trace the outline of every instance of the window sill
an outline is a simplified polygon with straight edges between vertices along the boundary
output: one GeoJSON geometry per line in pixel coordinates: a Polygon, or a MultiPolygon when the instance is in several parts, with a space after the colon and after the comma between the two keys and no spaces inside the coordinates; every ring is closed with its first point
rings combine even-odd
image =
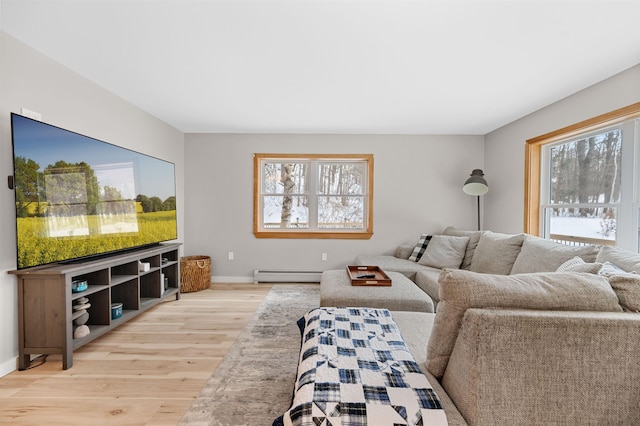
{"type": "Polygon", "coordinates": [[[254,231],[255,238],[271,238],[294,239],[370,239],[374,233],[369,231],[357,232],[325,232],[303,231],[254,231]]]}

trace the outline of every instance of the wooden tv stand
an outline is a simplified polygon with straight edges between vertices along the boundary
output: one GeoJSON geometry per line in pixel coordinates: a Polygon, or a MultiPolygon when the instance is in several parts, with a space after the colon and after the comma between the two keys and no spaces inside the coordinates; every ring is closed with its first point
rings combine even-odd
{"type": "Polygon", "coordinates": [[[19,361],[19,370],[28,368],[33,354],[62,354],[62,368],[67,369],[73,366],[73,351],[170,297],[180,298],[179,243],[169,243],[109,256],[80,263],[56,264],[11,271],[17,277],[18,289],[19,361]],[[90,334],[80,338],[73,338],[72,308],[74,300],[87,296],[91,305],[88,309],[89,316],[88,323],[90,334]],[[123,303],[123,316],[115,320],[111,318],[111,303],[123,303]],[[87,280],[88,290],[76,293],[71,292],[73,280],[87,280]],[[150,263],[150,270],[139,272],[139,262],[150,263]],[[164,290],[161,274],[168,279],[168,289],[164,290]]]}

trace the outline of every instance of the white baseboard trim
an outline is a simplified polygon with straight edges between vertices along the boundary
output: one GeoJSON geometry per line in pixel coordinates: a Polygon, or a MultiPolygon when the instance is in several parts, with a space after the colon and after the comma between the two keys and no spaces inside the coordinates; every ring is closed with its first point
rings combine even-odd
{"type": "Polygon", "coordinates": [[[12,372],[17,370],[17,365],[18,357],[14,357],[1,364],[0,365],[0,377],[2,377],[12,372]]]}
{"type": "Polygon", "coordinates": [[[251,277],[233,276],[212,276],[211,278],[211,282],[216,283],[253,283],[254,281],[252,275],[251,277]]]}

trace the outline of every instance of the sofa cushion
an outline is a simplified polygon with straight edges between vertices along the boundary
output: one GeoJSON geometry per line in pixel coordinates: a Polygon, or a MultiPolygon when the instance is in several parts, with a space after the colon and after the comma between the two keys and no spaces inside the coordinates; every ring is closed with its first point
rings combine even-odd
{"type": "Polygon", "coordinates": [[[619,299],[619,303],[625,310],[635,312],[640,312],[640,275],[636,274],[619,274],[607,277],[611,286],[619,299]]]}
{"type": "Polygon", "coordinates": [[[401,259],[391,255],[360,255],[356,257],[355,265],[362,266],[379,266],[384,272],[400,272],[412,281],[414,281],[416,276],[416,272],[423,270],[427,267],[406,259],[401,259]]]}
{"type": "Polygon", "coordinates": [[[556,269],[556,272],[577,272],[597,274],[601,269],[603,265],[600,263],[586,263],[580,256],[576,256],[571,259],[567,260],[556,269]]]}
{"type": "Polygon", "coordinates": [[[640,273],[640,254],[627,250],[616,247],[604,246],[600,250],[595,260],[597,262],[603,263],[608,261],[618,266],[627,272],[635,272],[640,273]]]}
{"type": "Polygon", "coordinates": [[[577,256],[581,257],[585,262],[590,263],[594,262],[598,253],[599,248],[595,246],[570,246],[553,241],[534,236],[527,235],[524,240],[522,247],[511,271],[511,274],[541,272],[549,272],[556,271],[561,264],[577,256]]]}
{"type": "Polygon", "coordinates": [[[419,261],[426,249],[432,237],[431,235],[426,234],[422,234],[415,246],[413,250],[408,259],[415,262],[419,261]]]}
{"type": "Polygon", "coordinates": [[[467,245],[469,241],[469,237],[465,237],[438,235],[434,235],[418,262],[422,265],[443,269],[446,268],[459,268],[465,255],[467,245]]]}
{"type": "Polygon", "coordinates": [[[482,235],[483,231],[474,231],[457,229],[450,226],[445,229],[442,234],[452,236],[464,236],[469,237],[469,242],[468,242],[464,258],[460,267],[460,269],[464,269],[469,270],[475,250],[478,244],[480,236],[482,235]]]}
{"type": "Polygon", "coordinates": [[[438,279],[442,269],[433,268],[425,266],[423,270],[417,272],[415,278],[415,284],[427,294],[433,301],[436,307],[439,300],[439,286],[438,279]]]}
{"type": "Polygon", "coordinates": [[[508,275],[480,274],[469,271],[448,269],[441,272],[439,279],[439,302],[433,328],[428,347],[427,370],[438,378],[443,375],[456,339],[462,319],[466,310],[470,308],[508,308],[572,311],[599,311],[622,312],[618,299],[606,277],[592,274],[547,272],[543,273],[508,275]]]}
{"type": "Polygon", "coordinates": [[[524,238],[525,234],[504,234],[485,231],[480,237],[471,262],[470,269],[471,271],[480,273],[508,275],[511,271],[514,263],[520,251],[524,238]]]}

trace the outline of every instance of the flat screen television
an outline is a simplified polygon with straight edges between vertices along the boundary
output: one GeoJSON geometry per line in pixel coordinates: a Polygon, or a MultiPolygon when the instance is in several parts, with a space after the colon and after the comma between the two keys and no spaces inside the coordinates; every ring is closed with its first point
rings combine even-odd
{"type": "Polygon", "coordinates": [[[17,240],[17,269],[55,263],[84,260],[88,258],[156,244],[177,238],[177,227],[175,181],[175,167],[172,163],[16,114],[11,114],[11,121],[14,162],[14,181],[17,240]]]}

